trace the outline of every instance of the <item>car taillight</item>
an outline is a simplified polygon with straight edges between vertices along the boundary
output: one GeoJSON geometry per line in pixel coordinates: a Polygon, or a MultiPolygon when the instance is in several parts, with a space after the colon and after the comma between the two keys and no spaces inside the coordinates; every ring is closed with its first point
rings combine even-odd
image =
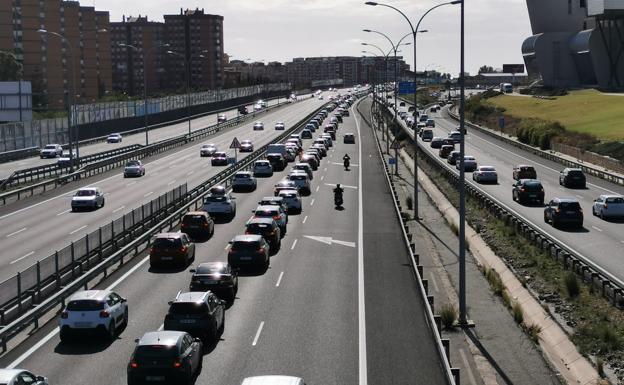
{"type": "Polygon", "coordinates": [[[273,217],[274,220],[279,220],[280,218],[280,216],[278,215],[276,215],[274,216],[273,217]]]}
{"type": "Polygon", "coordinates": [[[186,246],[182,246],[180,249],[180,252],[185,253],[187,251],[187,247],[186,246]]]}
{"type": "Polygon", "coordinates": [[[525,188],[520,188],[521,193],[522,192],[525,192],[525,188]]]}
{"type": "Polygon", "coordinates": [[[134,369],[138,368],[138,363],[134,361],[131,361],[130,363],[130,367],[134,369]]]}
{"type": "Polygon", "coordinates": [[[180,368],[182,367],[182,363],[179,359],[175,359],[173,365],[174,368],[180,368]]]}
{"type": "Polygon", "coordinates": [[[111,315],[110,314],[108,311],[102,310],[104,311],[101,311],[99,315],[101,319],[102,318],[107,318],[111,315]]]}
{"type": "Polygon", "coordinates": [[[605,203],[603,207],[605,208],[603,209],[605,209],[609,208],[608,207],[607,203],[606,205],[605,203]]]}
{"type": "Polygon", "coordinates": [[[67,311],[63,311],[61,314],[61,318],[63,319],[67,319],[68,317],[68,313],[67,311]]]}
{"type": "Polygon", "coordinates": [[[559,209],[558,207],[555,211],[558,213],[562,212],[561,211],[560,207],[559,209]]]}
{"type": "Polygon", "coordinates": [[[181,228],[185,228],[187,225],[184,223],[182,223],[181,226],[181,228]]]}
{"type": "Polygon", "coordinates": [[[266,250],[262,247],[261,247],[257,249],[257,252],[260,253],[264,253],[265,251],[266,250]]]}

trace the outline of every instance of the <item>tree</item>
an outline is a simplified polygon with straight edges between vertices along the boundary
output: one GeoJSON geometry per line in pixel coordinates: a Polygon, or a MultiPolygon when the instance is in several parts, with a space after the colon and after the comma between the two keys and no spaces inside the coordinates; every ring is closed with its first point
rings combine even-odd
{"type": "Polygon", "coordinates": [[[5,52],[0,52],[0,81],[16,81],[20,79],[22,75],[22,65],[16,59],[13,55],[5,52]]]}
{"type": "Polygon", "coordinates": [[[479,74],[488,73],[494,73],[495,71],[493,67],[491,66],[484,65],[480,67],[478,72],[479,74]]]}

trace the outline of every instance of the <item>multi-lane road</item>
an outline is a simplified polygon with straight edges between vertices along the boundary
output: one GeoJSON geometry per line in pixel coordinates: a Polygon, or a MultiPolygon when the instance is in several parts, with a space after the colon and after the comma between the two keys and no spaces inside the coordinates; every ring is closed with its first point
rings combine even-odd
{"type": "MultiPolygon", "coordinates": [[[[624,283],[624,267],[621,263],[622,251],[624,244],[624,221],[606,221],[592,215],[593,200],[602,194],[617,194],[624,195],[624,187],[587,175],[587,189],[571,189],[559,185],[559,172],[565,167],[560,164],[523,151],[482,132],[468,128],[466,139],[466,155],[471,155],[475,157],[479,165],[494,166],[498,174],[498,185],[476,185],[481,189],[506,205],[518,215],[528,220],[571,249],[586,257],[624,283]],[[545,223],[543,217],[544,207],[523,205],[512,200],[512,168],[520,164],[529,164],[534,166],[537,172],[537,176],[544,186],[546,203],[556,197],[578,198],[584,213],[584,227],[579,230],[553,227],[545,223]]],[[[447,109],[443,109],[438,113],[430,114],[435,120],[436,126],[433,130],[434,136],[447,137],[449,132],[457,129],[458,123],[449,116],[447,109]]],[[[429,142],[423,142],[419,139],[423,149],[438,158],[438,149],[431,148],[429,142]]],[[[471,173],[466,173],[467,182],[474,184],[471,173]]],[[[445,162],[446,166],[456,170],[455,166],[450,165],[445,162]]]]}
{"type": "MultiPolygon", "coordinates": [[[[340,126],[337,139],[314,175],[311,195],[303,198],[303,213],[291,216],[281,250],[271,258],[271,266],[264,274],[242,275],[236,300],[226,313],[225,331],[220,341],[206,352],[196,384],[239,384],[245,376],[265,374],[285,374],[303,377],[309,384],[335,385],[396,383],[427,384],[445,384],[442,366],[424,316],[422,299],[415,286],[412,272],[406,266],[408,255],[402,241],[372,133],[351,107],[351,114],[340,126]],[[344,186],[344,210],[334,209],[332,188],[339,182],[344,186]],[[341,138],[346,131],[356,133],[356,144],[343,144],[341,138]],[[341,159],[344,154],[350,154],[352,169],[344,172],[341,159]]],[[[49,378],[53,384],[74,384],[113,385],[126,383],[125,369],[136,339],[144,333],[161,328],[169,299],[188,287],[190,276],[186,269],[163,272],[150,271],[147,257],[138,257],[130,266],[108,278],[100,287],[113,289],[129,299],[130,323],[113,342],[88,341],[67,345],[60,343],[54,320],[35,333],[24,343],[0,360],[0,367],[24,367],[49,378]]],[[[114,187],[125,191],[111,196],[115,201],[148,183],[144,190],[164,191],[171,180],[181,181],[204,180],[212,173],[194,147],[149,166],[148,173],[159,172],[158,178],[137,180],[137,185],[116,175],[114,187]]],[[[262,197],[272,195],[274,184],[286,175],[288,169],[269,178],[260,178],[256,191],[236,194],[238,202],[237,215],[231,222],[218,224],[214,236],[208,241],[197,244],[196,263],[226,259],[228,240],[243,231],[243,226],[262,197]]],[[[310,100],[275,112],[274,119],[292,123],[322,103],[310,100]]],[[[225,133],[211,141],[226,144],[236,135],[253,135],[248,124],[237,132],[225,133]]],[[[275,135],[270,128],[252,138],[259,145],[275,135]]],[[[54,217],[67,208],[57,207],[48,218],[54,217]]],[[[122,203],[107,203],[106,210],[112,210],[122,203]]],[[[51,211],[42,204],[30,210],[51,211]]],[[[268,126],[272,121],[268,113],[264,119],[268,126]]],[[[142,189],[133,199],[141,201],[142,189]]],[[[80,225],[71,219],[71,228],[80,225]]],[[[304,139],[304,148],[312,142],[304,139]]]]}

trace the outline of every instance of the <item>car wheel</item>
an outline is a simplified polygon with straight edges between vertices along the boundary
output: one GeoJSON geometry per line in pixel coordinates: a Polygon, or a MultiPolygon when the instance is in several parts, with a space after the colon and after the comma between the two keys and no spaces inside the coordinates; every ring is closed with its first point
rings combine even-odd
{"type": "Polygon", "coordinates": [[[600,218],[603,220],[605,220],[606,216],[605,218],[604,212],[602,209],[600,212],[600,218]]]}
{"type": "Polygon", "coordinates": [[[552,227],[557,228],[558,226],[558,225],[557,221],[553,218],[551,221],[551,223],[552,227]]]}
{"type": "Polygon", "coordinates": [[[105,205],[105,198],[104,200],[103,198],[101,207],[104,207],[105,205]]]}
{"type": "Polygon", "coordinates": [[[544,212],[544,222],[547,223],[549,222],[546,214],[544,212]]]}
{"type": "Polygon", "coordinates": [[[218,335],[219,337],[223,335],[225,326],[225,311],[223,311],[222,316],[221,324],[218,330],[218,335]]]}
{"type": "Polygon", "coordinates": [[[123,322],[123,326],[126,327],[128,325],[129,319],[129,311],[127,307],[126,308],[124,312],[123,322]]]}
{"type": "Polygon", "coordinates": [[[59,335],[61,342],[66,343],[70,341],[71,337],[69,330],[65,329],[61,329],[59,335]]]}
{"type": "Polygon", "coordinates": [[[107,336],[109,340],[114,340],[116,336],[116,329],[113,321],[111,321],[108,328],[107,332],[107,336]]]}

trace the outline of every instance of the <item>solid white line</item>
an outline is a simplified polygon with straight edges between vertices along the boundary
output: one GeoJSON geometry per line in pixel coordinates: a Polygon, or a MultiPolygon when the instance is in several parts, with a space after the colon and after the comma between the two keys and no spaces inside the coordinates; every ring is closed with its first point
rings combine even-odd
{"type": "Polygon", "coordinates": [[[125,208],[125,206],[122,206],[118,208],[114,210],[113,209],[113,213],[115,213],[125,208]]]}
{"type": "Polygon", "coordinates": [[[320,188],[320,186],[317,186],[316,188],[316,192],[318,192],[320,188]]]}
{"type": "Polygon", "coordinates": [[[323,181],[325,177],[324,175],[322,176],[321,177],[321,181],[323,181]]]}
{"type": "Polygon", "coordinates": [[[264,321],[263,320],[260,324],[255,336],[255,337],[252,343],[252,346],[256,346],[256,345],[258,341],[259,337],[264,325],[264,321]]]}
{"type": "Polygon", "coordinates": [[[296,246],[298,239],[295,239],[291,247],[291,251],[292,249],[293,251],[296,246]]]}
{"type": "Polygon", "coordinates": [[[34,251],[32,251],[30,252],[19,258],[18,258],[15,260],[9,263],[12,264],[13,264],[17,262],[34,254],[34,251]]]}
{"type": "MultiPolygon", "coordinates": [[[[364,272],[364,261],[363,222],[363,211],[362,166],[358,170],[358,187],[358,243],[358,319],[359,331],[358,335],[359,349],[359,385],[367,385],[367,357],[366,334],[365,295],[364,272]]],[[[355,116],[355,120],[358,137],[358,153],[359,159],[362,159],[362,144],[359,121],[359,117],[355,112],[352,106],[352,112],[355,116]]]]}
{"type": "Polygon", "coordinates": [[[85,226],[81,226],[80,228],[76,229],[69,233],[69,235],[72,235],[77,232],[87,227],[87,225],[83,225],[85,226]]]}
{"type": "Polygon", "coordinates": [[[281,281],[284,274],[284,272],[282,271],[279,276],[275,286],[278,287],[280,286],[281,281]]]}
{"type": "Polygon", "coordinates": [[[604,231],[603,230],[595,226],[591,226],[592,228],[600,232],[604,231]]]}
{"type": "Polygon", "coordinates": [[[126,183],[126,187],[129,187],[137,183],[138,182],[135,181],[131,182],[127,184],[126,183]]]}
{"type": "Polygon", "coordinates": [[[315,199],[312,199],[310,203],[310,206],[314,206],[313,205],[315,201],[315,199]]]}
{"type": "Polygon", "coordinates": [[[191,171],[187,173],[187,176],[189,176],[193,174],[194,172],[195,171],[191,171]]]}
{"type": "Polygon", "coordinates": [[[154,193],[153,191],[147,193],[143,196],[146,197],[154,193]]]}
{"type": "Polygon", "coordinates": [[[168,186],[171,185],[172,185],[177,181],[175,180],[172,181],[167,184],[168,186]]]}
{"type": "Polygon", "coordinates": [[[228,250],[231,246],[230,244],[227,244],[224,249],[224,250],[228,250]]]}
{"type": "Polygon", "coordinates": [[[67,210],[66,210],[55,215],[58,216],[62,215],[71,211],[71,209],[67,210]]]}
{"type": "Polygon", "coordinates": [[[308,216],[306,215],[303,220],[302,223],[303,224],[305,224],[308,218],[308,216]]]}
{"type": "Polygon", "coordinates": [[[11,237],[28,229],[25,227],[21,229],[7,235],[6,234],[7,239],[9,237],[11,237]]]}
{"type": "Polygon", "coordinates": [[[476,381],[471,369],[465,353],[463,348],[460,348],[459,351],[463,361],[465,370],[467,371],[469,380],[472,385],[476,385],[476,381]]]}

